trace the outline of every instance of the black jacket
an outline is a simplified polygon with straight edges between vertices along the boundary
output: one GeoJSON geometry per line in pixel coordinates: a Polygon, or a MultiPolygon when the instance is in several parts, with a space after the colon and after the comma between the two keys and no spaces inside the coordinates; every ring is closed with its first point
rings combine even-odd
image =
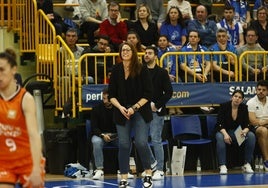
{"type": "Polygon", "coordinates": [[[165,104],[168,102],[172,95],[173,91],[173,90],[169,77],[168,72],[164,69],[156,65],[153,69],[149,69],[150,74],[152,79],[153,87],[153,93],[152,102],[154,102],[157,109],[158,109],[162,108],[160,112],[157,112],[158,115],[162,116],[166,114],[166,108],[165,104]]]}

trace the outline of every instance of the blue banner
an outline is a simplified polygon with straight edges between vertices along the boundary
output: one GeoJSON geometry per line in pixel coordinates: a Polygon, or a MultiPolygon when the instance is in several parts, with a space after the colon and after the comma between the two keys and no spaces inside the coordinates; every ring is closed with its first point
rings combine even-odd
{"type": "MultiPolygon", "coordinates": [[[[256,82],[226,82],[220,83],[214,82],[216,83],[172,83],[173,93],[172,97],[167,104],[167,106],[183,106],[214,105],[229,101],[234,90],[238,89],[243,91],[245,95],[245,102],[254,96],[256,92],[256,82]]],[[[104,87],[107,87],[107,85],[101,85],[103,84],[95,85],[82,85],[82,107],[92,107],[96,105],[102,98],[102,91],[104,87]]]]}

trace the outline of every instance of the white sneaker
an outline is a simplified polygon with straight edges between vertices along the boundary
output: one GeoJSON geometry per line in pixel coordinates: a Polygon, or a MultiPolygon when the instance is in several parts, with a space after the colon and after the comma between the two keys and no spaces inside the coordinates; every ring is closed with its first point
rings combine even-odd
{"type": "Polygon", "coordinates": [[[254,171],[252,169],[251,165],[249,163],[245,163],[247,164],[244,164],[242,168],[245,173],[254,173],[254,171]]]}
{"type": "Polygon", "coordinates": [[[155,180],[159,180],[164,179],[164,172],[159,170],[156,170],[153,174],[152,179],[155,180]]]}
{"type": "MultiPolygon", "coordinates": [[[[128,177],[126,178],[130,179],[134,179],[134,175],[129,173],[128,172],[128,177]]],[[[121,172],[120,174],[120,170],[118,170],[117,173],[118,178],[120,178],[121,172]]]]}
{"type": "Polygon", "coordinates": [[[92,178],[94,180],[101,180],[99,179],[103,178],[104,174],[103,170],[98,169],[94,171],[94,174],[92,178]]]}
{"type": "Polygon", "coordinates": [[[222,165],[218,168],[220,168],[220,174],[227,174],[228,169],[227,169],[226,165],[222,165]]]}
{"type": "MultiPolygon", "coordinates": [[[[158,164],[156,160],[155,160],[153,164],[151,164],[151,168],[152,172],[155,172],[156,170],[157,164],[158,164]]],[[[146,175],[145,171],[144,170],[141,174],[141,177],[145,177],[146,175]]]]}

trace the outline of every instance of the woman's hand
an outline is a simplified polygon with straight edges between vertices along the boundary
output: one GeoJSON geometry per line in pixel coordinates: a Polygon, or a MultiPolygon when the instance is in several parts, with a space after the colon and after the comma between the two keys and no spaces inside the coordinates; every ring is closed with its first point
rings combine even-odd
{"type": "Polygon", "coordinates": [[[232,140],[230,136],[228,135],[230,134],[224,134],[224,142],[227,144],[231,144],[232,142],[232,140]]]}
{"type": "Polygon", "coordinates": [[[129,119],[128,112],[128,111],[124,106],[120,106],[119,109],[122,114],[128,119],[129,119]]]}

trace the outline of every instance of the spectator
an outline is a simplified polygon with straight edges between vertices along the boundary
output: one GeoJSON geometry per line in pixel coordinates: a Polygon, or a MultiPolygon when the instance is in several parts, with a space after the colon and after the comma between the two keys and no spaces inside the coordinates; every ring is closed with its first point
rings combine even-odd
{"type": "Polygon", "coordinates": [[[262,153],[262,155],[264,162],[265,171],[267,172],[268,170],[268,128],[267,130],[268,122],[268,81],[260,80],[257,84],[256,91],[256,95],[247,102],[249,114],[249,120],[251,125],[253,126],[258,143],[262,153]]]}
{"type": "Polygon", "coordinates": [[[247,1],[248,0],[238,0],[240,1],[234,0],[226,0],[226,2],[225,6],[230,7],[234,7],[235,12],[234,19],[238,22],[240,22],[243,28],[246,29],[249,24],[251,20],[250,9],[250,7],[247,1]]]}
{"type": "Polygon", "coordinates": [[[131,21],[126,21],[129,30],[133,30],[136,31],[140,38],[141,39],[142,47],[145,51],[146,46],[152,45],[157,43],[158,31],[157,25],[151,21],[151,14],[150,9],[147,5],[143,4],[140,4],[137,8],[136,12],[137,16],[137,20],[133,22],[131,21]]]}
{"type": "Polygon", "coordinates": [[[228,34],[228,41],[229,43],[237,48],[238,47],[242,47],[240,46],[244,45],[244,38],[243,29],[241,23],[234,20],[234,8],[232,7],[226,7],[225,6],[224,11],[223,19],[218,23],[217,24],[218,29],[220,28],[224,28],[227,30],[228,34]]]}
{"type": "Polygon", "coordinates": [[[176,6],[174,7],[178,7],[182,14],[183,19],[186,21],[192,20],[193,18],[192,9],[191,5],[188,1],[184,0],[172,0],[168,1],[167,9],[167,13],[169,11],[171,7],[176,6]]]}
{"type": "Polygon", "coordinates": [[[100,29],[99,34],[102,35],[106,35],[110,37],[111,43],[113,46],[115,51],[118,52],[118,48],[121,43],[125,41],[126,41],[127,33],[127,26],[125,22],[121,21],[120,8],[119,4],[116,2],[110,2],[108,6],[108,18],[101,23],[100,25],[100,29]]]}
{"type": "MultiPolygon", "coordinates": [[[[216,54],[212,56],[213,66],[213,78],[218,82],[234,80],[235,76],[235,61],[233,57],[229,54],[220,55],[216,54]]],[[[219,51],[228,51],[237,54],[236,50],[234,46],[228,43],[228,39],[227,30],[223,28],[219,28],[217,32],[217,43],[214,44],[211,48],[211,50],[216,52],[219,51]]]]}
{"type": "MultiPolygon", "coordinates": [[[[66,6],[65,9],[65,10],[70,11],[74,12],[73,13],[73,15],[72,19],[77,20],[83,19],[82,18],[82,16],[80,10],[80,6],[73,6],[75,7],[70,6],[66,6]]],[[[65,3],[66,4],[79,4],[80,0],[66,0],[65,3]]]]}
{"type": "Polygon", "coordinates": [[[129,170],[129,160],[131,144],[131,132],[133,128],[136,148],[141,159],[142,165],[145,170],[145,176],[142,183],[144,188],[150,188],[153,186],[151,165],[150,160],[150,150],[148,144],[148,138],[149,126],[152,119],[152,114],[150,104],[151,98],[153,94],[153,90],[149,72],[147,68],[141,64],[138,60],[137,52],[134,46],[128,42],[124,42],[119,49],[119,54],[123,62],[115,65],[112,71],[109,87],[109,97],[114,107],[114,113],[113,118],[116,124],[119,141],[119,164],[121,175],[121,179],[119,183],[119,187],[124,188],[128,187],[127,174],[129,170]]]}
{"type": "MultiPolygon", "coordinates": [[[[113,63],[113,59],[110,55],[110,57],[103,56],[99,56],[95,58],[94,56],[90,56],[87,60],[88,68],[88,75],[93,77],[96,83],[102,84],[102,83],[106,82],[104,79],[104,63],[106,63],[106,71],[107,75],[105,76],[109,76],[109,71],[111,70],[113,63]],[[97,71],[95,71],[95,64],[97,64],[97,71]],[[96,72],[97,74],[97,75],[95,74],[96,72]]],[[[115,51],[111,48],[110,43],[110,39],[108,36],[104,35],[100,35],[99,37],[98,35],[97,44],[92,48],[88,48],[83,51],[83,54],[90,53],[109,53],[115,51]]],[[[84,63],[83,65],[82,63],[82,67],[85,67],[84,63]]],[[[84,71],[86,70],[82,70],[82,72],[84,71]]],[[[84,73],[83,73],[84,75],[86,74],[84,73]]]]}
{"type": "Polygon", "coordinates": [[[198,5],[196,9],[196,19],[189,21],[188,26],[188,32],[194,30],[198,31],[198,32],[200,36],[200,44],[208,48],[209,49],[211,45],[215,44],[216,40],[216,36],[217,26],[215,22],[216,21],[209,20],[207,19],[207,15],[208,15],[206,7],[202,5],[198,5]]]}
{"type": "MultiPolygon", "coordinates": [[[[210,67],[211,67],[210,63],[210,59],[208,55],[194,54],[196,55],[181,55],[179,64],[182,71],[183,70],[184,71],[183,80],[186,82],[206,82],[210,80],[209,78],[210,74],[210,67]]],[[[185,46],[183,47],[181,51],[184,52],[203,52],[207,51],[207,48],[199,44],[200,39],[199,35],[197,31],[190,31],[189,34],[189,43],[185,46]]]]}
{"type": "Polygon", "coordinates": [[[35,100],[31,94],[17,84],[14,76],[17,70],[17,63],[14,57],[15,52],[9,53],[10,49],[0,53],[0,60],[1,78],[0,91],[1,95],[0,100],[0,118],[1,130],[0,139],[1,143],[0,148],[1,151],[0,156],[0,163],[1,167],[0,172],[0,177],[1,187],[14,187],[19,182],[22,187],[44,187],[45,165],[45,160],[42,155],[42,143],[38,128],[36,108],[35,100]]]}
{"type": "Polygon", "coordinates": [[[80,28],[82,32],[87,34],[88,42],[92,48],[96,44],[94,36],[98,35],[96,34],[99,29],[99,25],[108,17],[108,12],[106,0],[80,0],[80,10],[82,17],[83,22],[80,28]]]}
{"type": "Polygon", "coordinates": [[[54,26],[56,31],[56,35],[58,35],[63,36],[63,32],[64,34],[67,30],[67,26],[65,25],[61,16],[55,12],[54,13],[53,2],[52,0],[44,0],[43,2],[38,4],[38,8],[43,10],[45,14],[46,14],[48,18],[54,26]]]}
{"type": "Polygon", "coordinates": [[[118,142],[115,123],[114,125],[113,120],[113,107],[111,103],[108,98],[108,88],[104,88],[102,92],[102,102],[93,108],[91,114],[91,115],[92,136],[91,140],[93,148],[93,153],[96,170],[94,171],[92,179],[94,180],[98,180],[102,178],[103,178],[104,174],[103,167],[104,169],[103,163],[104,159],[103,154],[103,147],[106,145],[118,146],[118,142]]]}
{"type": "MultiPolygon", "coordinates": [[[[75,75],[78,76],[78,61],[82,54],[84,50],[84,48],[80,46],[77,45],[78,35],[77,30],[73,28],[69,28],[71,29],[68,29],[65,35],[65,41],[67,45],[73,53],[75,61],[75,75]]],[[[68,72],[72,72],[72,66],[69,65],[70,62],[65,62],[68,64],[66,65],[68,68],[68,72]]],[[[60,50],[60,52],[62,52],[64,51],[63,47],[61,47],[60,50]]],[[[64,57],[64,54],[62,54],[63,56],[64,57]]],[[[64,59],[63,58],[59,58],[62,59],[64,59]]]]}
{"type": "Polygon", "coordinates": [[[174,47],[178,52],[186,42],[186,36],[187,34],[182,14],[178,7],[171,7],[168,12],[165,22],[161,25],[160,32],[161,35],[166,35],[169,39],[170,42],[169,45],[174,47]]]}
{"type": "Polygon", "coordinates": [[[252,27],[257,31],[258,35],[258,41],[262,48],[266,50],[267,52],[268,48],[268,21],[267,23],[268,15],[267,17],[268,13],[267,8],[263,7],[260,7],[257,11],[257,20],[256,20],[251,23],[251,27],[252,27]]]}
{"type": "MultiPolygon", "coordinates": [[[[267,71],[268,62],[267,55],[261,54],[247,54],[242,60],[242,65],[243,69],[242,74],[243,72],[243,78],[246,78],[246,81],[257,81],[262,79],[265,78],[264,75],[267,71]]],[[[257,43],[258,37],[258,36],[255,30],[250,28],[246,30],[246,44],[243,46],[237,49],[237,53],[240,57],[242,53],[248,51],[266,51],[257,43]]]]}
{"type": "Polygon", "coordinates": [[[237,138],[235,135],[235,132],[240,125],[241,127],[242,131],[239,131],[239,135],[245,139],[243,144],[244,150],[244,164],[242,168],[244,172],[249,173],[255,173],[252,169],[250,164],[252,160],[256,141],[254,133],[250,131],[249,126],[249,117],[248,112],[247,105],[243,104],[244,94],[241,90],[235,90],[232,94],[231,101],[226,102],[221,104],[218,112],[216,128],[217,132],[216,133],[216,139],[217,155],[219,163],[220,174],[227,174],[226,159],[226,145],[238,145],[237,138]]]}
{"type": "Polygon", "coordinates": [[[164,152],[162,144],[162,132],[164,125],[164,117],[167,113],[165,104],[168,102],[172,95],[173,91],[169,77],[167,72],[165,69],[161,68],[157,65],[157,48],[152,46],[148,46],[145,51],[144,60],[150,73],[153,84],[153,96],[151,102],[151,109],[153,113],[153,119],[150,125],[150,131],[151,141],[153,146],[154,154],[151,151],[151,164],[153,164],[156,159],[157,163],[156,170],[153,174],[152,179],[155,180],[159,180],[164,179],[164,152]]]}
{"type": "Polygon", "coordinates": [[[163,5],[164,5],[163,0],[136,0],[136,4],[137,8],[138,10],[138,8],[142,3],[148,6],[151,13],[153,22],[157,24],[157,25],[159,29],[161,25],[165,18],[165,13],[166,15],[165,9],[163,5]]]}
{"type": "Polygon", "coordinates": [[[253,9],[253,16],[254,20],[257,20],[257,10],[261,7],[263,6],[264,7],[267,9],[268,7],[268,0],[255,0],[254,6],[253,9]]]}
{"type": "Polygon", "coordinates": [[[127,35],[127,41],[133,44],[135,47],[138,53],[139,52],[143,52],[144,50],[142,47],[139,35],[133,30],[130,30],[127,35]]]}

